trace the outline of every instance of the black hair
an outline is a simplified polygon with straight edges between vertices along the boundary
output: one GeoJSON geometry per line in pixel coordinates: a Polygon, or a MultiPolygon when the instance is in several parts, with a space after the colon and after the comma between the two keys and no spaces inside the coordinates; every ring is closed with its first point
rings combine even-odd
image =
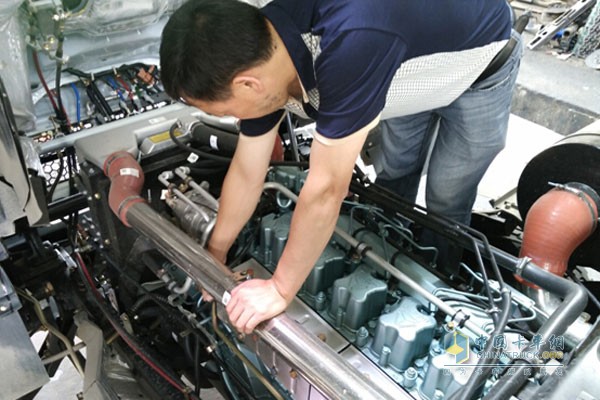
{"type": "Polygon", "coordinates": [[[189,98],[207,101],[217,101],[229,99],[230,93],[230,83],[237,73],[260,64],[270,59],[273,51],[272,39],[266,19],[257,8],[237,0],[189,0],[171,16],[163,31],[160,49],[161,78],[166,91],[174,99],[189,98]]]}

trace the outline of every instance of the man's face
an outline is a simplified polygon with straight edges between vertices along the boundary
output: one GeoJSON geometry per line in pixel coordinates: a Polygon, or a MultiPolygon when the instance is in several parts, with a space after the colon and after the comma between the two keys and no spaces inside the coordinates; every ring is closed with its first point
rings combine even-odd
{"type": "Polygon", "coordinates": [[[220,117],[225,116],[233,116],[242,119],[249,119],[258,118],[270,114],[283,107],[286,103],[288,99],[287,91],[282,87],[264,86],[258,91],[255,87],[242,85],[238,86],[233,85],[231,95],[227,100],[211,101],[207,101],[195,99],[185,99],[187,103],[209,114],[220,117]]]}

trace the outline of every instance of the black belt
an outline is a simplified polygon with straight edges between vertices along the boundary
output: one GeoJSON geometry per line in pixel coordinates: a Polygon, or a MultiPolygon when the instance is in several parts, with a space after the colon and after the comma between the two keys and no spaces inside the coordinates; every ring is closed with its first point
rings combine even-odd
{"type": "Polygon", "coordinates": [[[480,82],[491,76],[501,68],[509,58],[517,43],[517,40],[512,37],[507,43],[496,55],[488,65],[486,68],[475,81],[474,83],[480,82]]]}
{"type": "MultiPolygon", "coordinates": [[[[511,37],[502,50],[495,56],[487,67],[475,81],[474,83],[477,83],[491,76],[501,68],[509,58],[517,43],[517,40],[513,38],[511,33],[511,37]]],[[[514,21],[513,28],[518,34],[522,33],[527,25],[532,12],[527,11],[514,21]]]]}

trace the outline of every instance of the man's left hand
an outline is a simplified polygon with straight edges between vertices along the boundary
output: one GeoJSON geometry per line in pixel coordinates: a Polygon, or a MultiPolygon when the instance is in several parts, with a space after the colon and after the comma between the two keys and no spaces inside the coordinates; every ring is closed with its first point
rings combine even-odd
{"type": "Polygon", "coordinates": [[[232,296],[226,307],[230,321],[235,328],[240,332],[250,334],[258,324],[279,314],[287,308],[288,304],[286,300],[279,292],[273,280],[252,279],[241,284],[231,291],[232,296]]]}

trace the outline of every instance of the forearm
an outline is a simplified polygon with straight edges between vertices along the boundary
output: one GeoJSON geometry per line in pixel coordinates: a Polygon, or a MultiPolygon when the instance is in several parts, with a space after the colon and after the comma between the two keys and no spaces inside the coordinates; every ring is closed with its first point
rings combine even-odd
{"type": "Polygon", "coordinates": [[[273,279],[278,290],[289,304],[304,282],[329,241],[335,228],[342,200],[346,192],[327,188],[320,190],[312,190],[305,186],[301,193],[292,219],[288,241],[276,269],[273,279]]]}
{"type": "Polygon", "coordinates": [[[209,251],[219,259],[225,261],[226,254],[241,230],[253,213],[262,191],[262,180],[254,184],[249,184],[245,179],[243,175],[230,170],[224,182],[221,195],[217,220],[208,247],[209,251]]]}
{"type": "Polygon", "coordinates": [[[274,141],[277,136],[277,131],[275,129],[259,137],[252,138],[241,135],[238,141],[238,147],[228,171],[222,188],[217,221],[208,246],[210,252],[216,257],[224,262],[228,251],[243,227],[251,216],[257,204],[263,188],[265,176],[268,168],[274,141]]]}

